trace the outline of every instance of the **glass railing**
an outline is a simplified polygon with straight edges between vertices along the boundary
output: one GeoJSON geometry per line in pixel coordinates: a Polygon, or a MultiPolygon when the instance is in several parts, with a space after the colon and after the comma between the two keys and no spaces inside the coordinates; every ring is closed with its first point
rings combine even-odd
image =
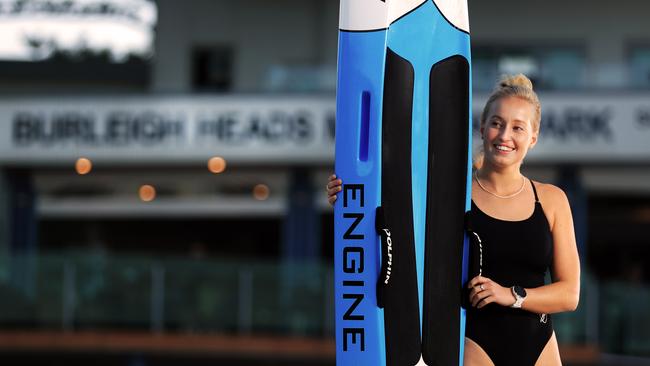
{"type": "MultiPolygon", "coordinates": [[[[495,59],[473,58],[472,63],[472,71],[473,89],[476,94],[489,93],[494,87],[495,82],[504,74],[515,74],[521,72],[531,77],[537,90],[550,92],[615,91],[646,91],[650,90],[650,67],[646,61],[633,63],[586,63],[582,60],[557,55],[544,60],[544,66],[530,65],[526,66],[526,62],[516,62],[508,68],[508,60],[502,65],[495,59]]],[[[336,67],[331,65],[305,65],[274,65],[269,67],[258,88],[260,92],[299,93],[334,93],[336,88],[336,67]]]]}
{"type": "Polygon", "coordinates": [[[588,274],[583,276],[581,284],[581,299],[579,307],[575,312],[554,315],[554,326],[560,343],[567,344],[588,344],[598,346],[602,351],[607,353],[642,356],[650,356],[650,291],[650,287],[641,283],[619,282],[608,282],[600,283],[588,274]]]}
{"type": "Polygon", "coordinates": [[[332,272],[330,267],[322,263],[301,264],[279,264],[259,261],[207,260],[178,259],[167,257],[123,256],[84,254],[40,255],[36,258],[14,257],[9,260],[5,278],[0,284],[0,328],[56,328],[68,330],[91,329],[149,329],[153,331],[170,331],[222,333],[265,333],[316,336],[329,336],[333,329],[332,272]]]}
{"type": "MultiPolygon", "coordinates": [[[[126,256],[87,254],[42,254],[36,257],[13,257],[5,261],[4,276],[0,282],[0,329],[43,329],[80,330],[94,329],[147,330],[154,332],[173,332],[247,334],[274,334],[294,336],[332,337],[334,323],[333,273],[330,263],[281,263],[255,260],[181,259],[170,257],[126,256]]],[[[605,353],[650,356],[650,287],[639,284],[609,282],[600,283],[587,273],[582,279],[580,307],[574,312],[554,315],[553,320],[559,343],[567,345],[595,345],[605,353]]]]}

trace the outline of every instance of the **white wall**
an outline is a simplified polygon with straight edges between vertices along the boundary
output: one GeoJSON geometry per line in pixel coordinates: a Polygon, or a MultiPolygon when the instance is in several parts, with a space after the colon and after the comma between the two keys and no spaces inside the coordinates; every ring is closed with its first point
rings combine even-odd
{"type": "Polygon", "coordinates": [[[270,66],[280,64],[336,64],[338,1],[296,0],[190,0],[186,1],[170,0],[159,0],[159,21],[155,47],[156,51],[152,89],[157,92],[188,92],[191,88],[191,49],[197,45],[231,45],[235,48],[234,92],[257,91],[270,66]]]}
{"type": "Polygon", "coordinates": [[[619,0],[615,1],[591,0],[583,0],[561,1],[557,0],[537,1],[526,1],[506,0],[492,1],[470,0],[470,22],[473,41],[477,43],[524,43],[544,42],[584,43],[591,62],[603,63],[624,61],[627,42],[638,40],[650,41],[650,23],[647,16],[650,12],[650,2],[638,0],[619,0]]]}
{"type": "MultiPolygon", "coordinates": [[[[306,64],[335,66],[336,62],[339,1],[335,0],[158,0],[159,19],[152,90],[158,92],[186,92],[190,90],[190,52],[193,45],[230,44],[236,47],[234,92],[259,91],[261,82],[271,65],[284,64],[306,64]]],[[[617,75],[626,72],[620,67],[625,60],[627,48],[631,42],[645,41],[650,44],[650,21],[646,18],[650,11],[650,2],[637,0],[602,1],[574,0],[521,1],[511,0],[490,1],[469,0],[472,38],[475,44],[527,45],[537,43],[545,45],[564,44],[584,46],[593,75],[617,75]]]]}

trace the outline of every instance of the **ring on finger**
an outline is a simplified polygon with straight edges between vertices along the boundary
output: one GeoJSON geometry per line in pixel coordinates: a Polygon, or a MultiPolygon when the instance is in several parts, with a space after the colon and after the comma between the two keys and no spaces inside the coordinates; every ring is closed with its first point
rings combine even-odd
{"type": "Polygon", "coordinates": [[[483,285],[482,283],[479,287],[481,291],[485,290],[484,286],[483,285]]]}

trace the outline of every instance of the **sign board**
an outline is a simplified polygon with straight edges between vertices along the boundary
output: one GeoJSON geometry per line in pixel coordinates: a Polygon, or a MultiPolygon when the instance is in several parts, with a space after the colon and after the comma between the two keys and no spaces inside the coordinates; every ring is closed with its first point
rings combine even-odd
{"type": "MultiPolygon", "coordinates": [[[[335,103],[333,97],[253,97],[181,96],[177,97],[82,97],[7,99],[0,103],[0,164],[68,164],[83,155],[97,162],[116,164],[168,164],[201,163],[213,156],[221,156],[232,162],[260,164],[274,163],[287,164],[313,163],[328,164],[333,160],[335,103]]],[[[527,162],[554,163],[583,163],[650,162],[650,95],[608,96],[577,95],[540,95],[542,106],[541,134],[537,145],[529,154],[527,162]]],[[[473,99],[475,128],[486,96],[478,96],[473,99]]],[[[480,141],[475,134],[475,145],[480,141]]]]}
{"type": "Polygon", "coordinates": [[[211,156],[221,156],[230,161],[262,163],[274,162],[299,163],[332,161],[333,157],[334,123],[335,113],[333,98],[309,98],[181,97],[133,98],[122,97],[114,99],[108,98],[32,99],[0,102],[0,163],[41,162],[63,162],[83,156],[93,160],[119,164],[138,163],[175,163],[207,161],[211,156]]]}

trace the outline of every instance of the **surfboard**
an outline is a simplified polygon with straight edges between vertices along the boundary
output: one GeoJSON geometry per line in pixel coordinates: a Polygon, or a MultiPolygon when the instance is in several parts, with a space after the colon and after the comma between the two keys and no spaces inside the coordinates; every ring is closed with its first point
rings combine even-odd
{"type": "Polygon", "coordinates": [[[465,313],[461,305],[462,285],[467,281],[468,239],[464,229],[464,218],[471,206],[471,99],[470,42],[466,0],[341,0],[340,9],[335,158],[335,172],[344,182],[335,206],[335,242],[334,254],[336,354],[337,365],[462,365],[465,313]]]}

